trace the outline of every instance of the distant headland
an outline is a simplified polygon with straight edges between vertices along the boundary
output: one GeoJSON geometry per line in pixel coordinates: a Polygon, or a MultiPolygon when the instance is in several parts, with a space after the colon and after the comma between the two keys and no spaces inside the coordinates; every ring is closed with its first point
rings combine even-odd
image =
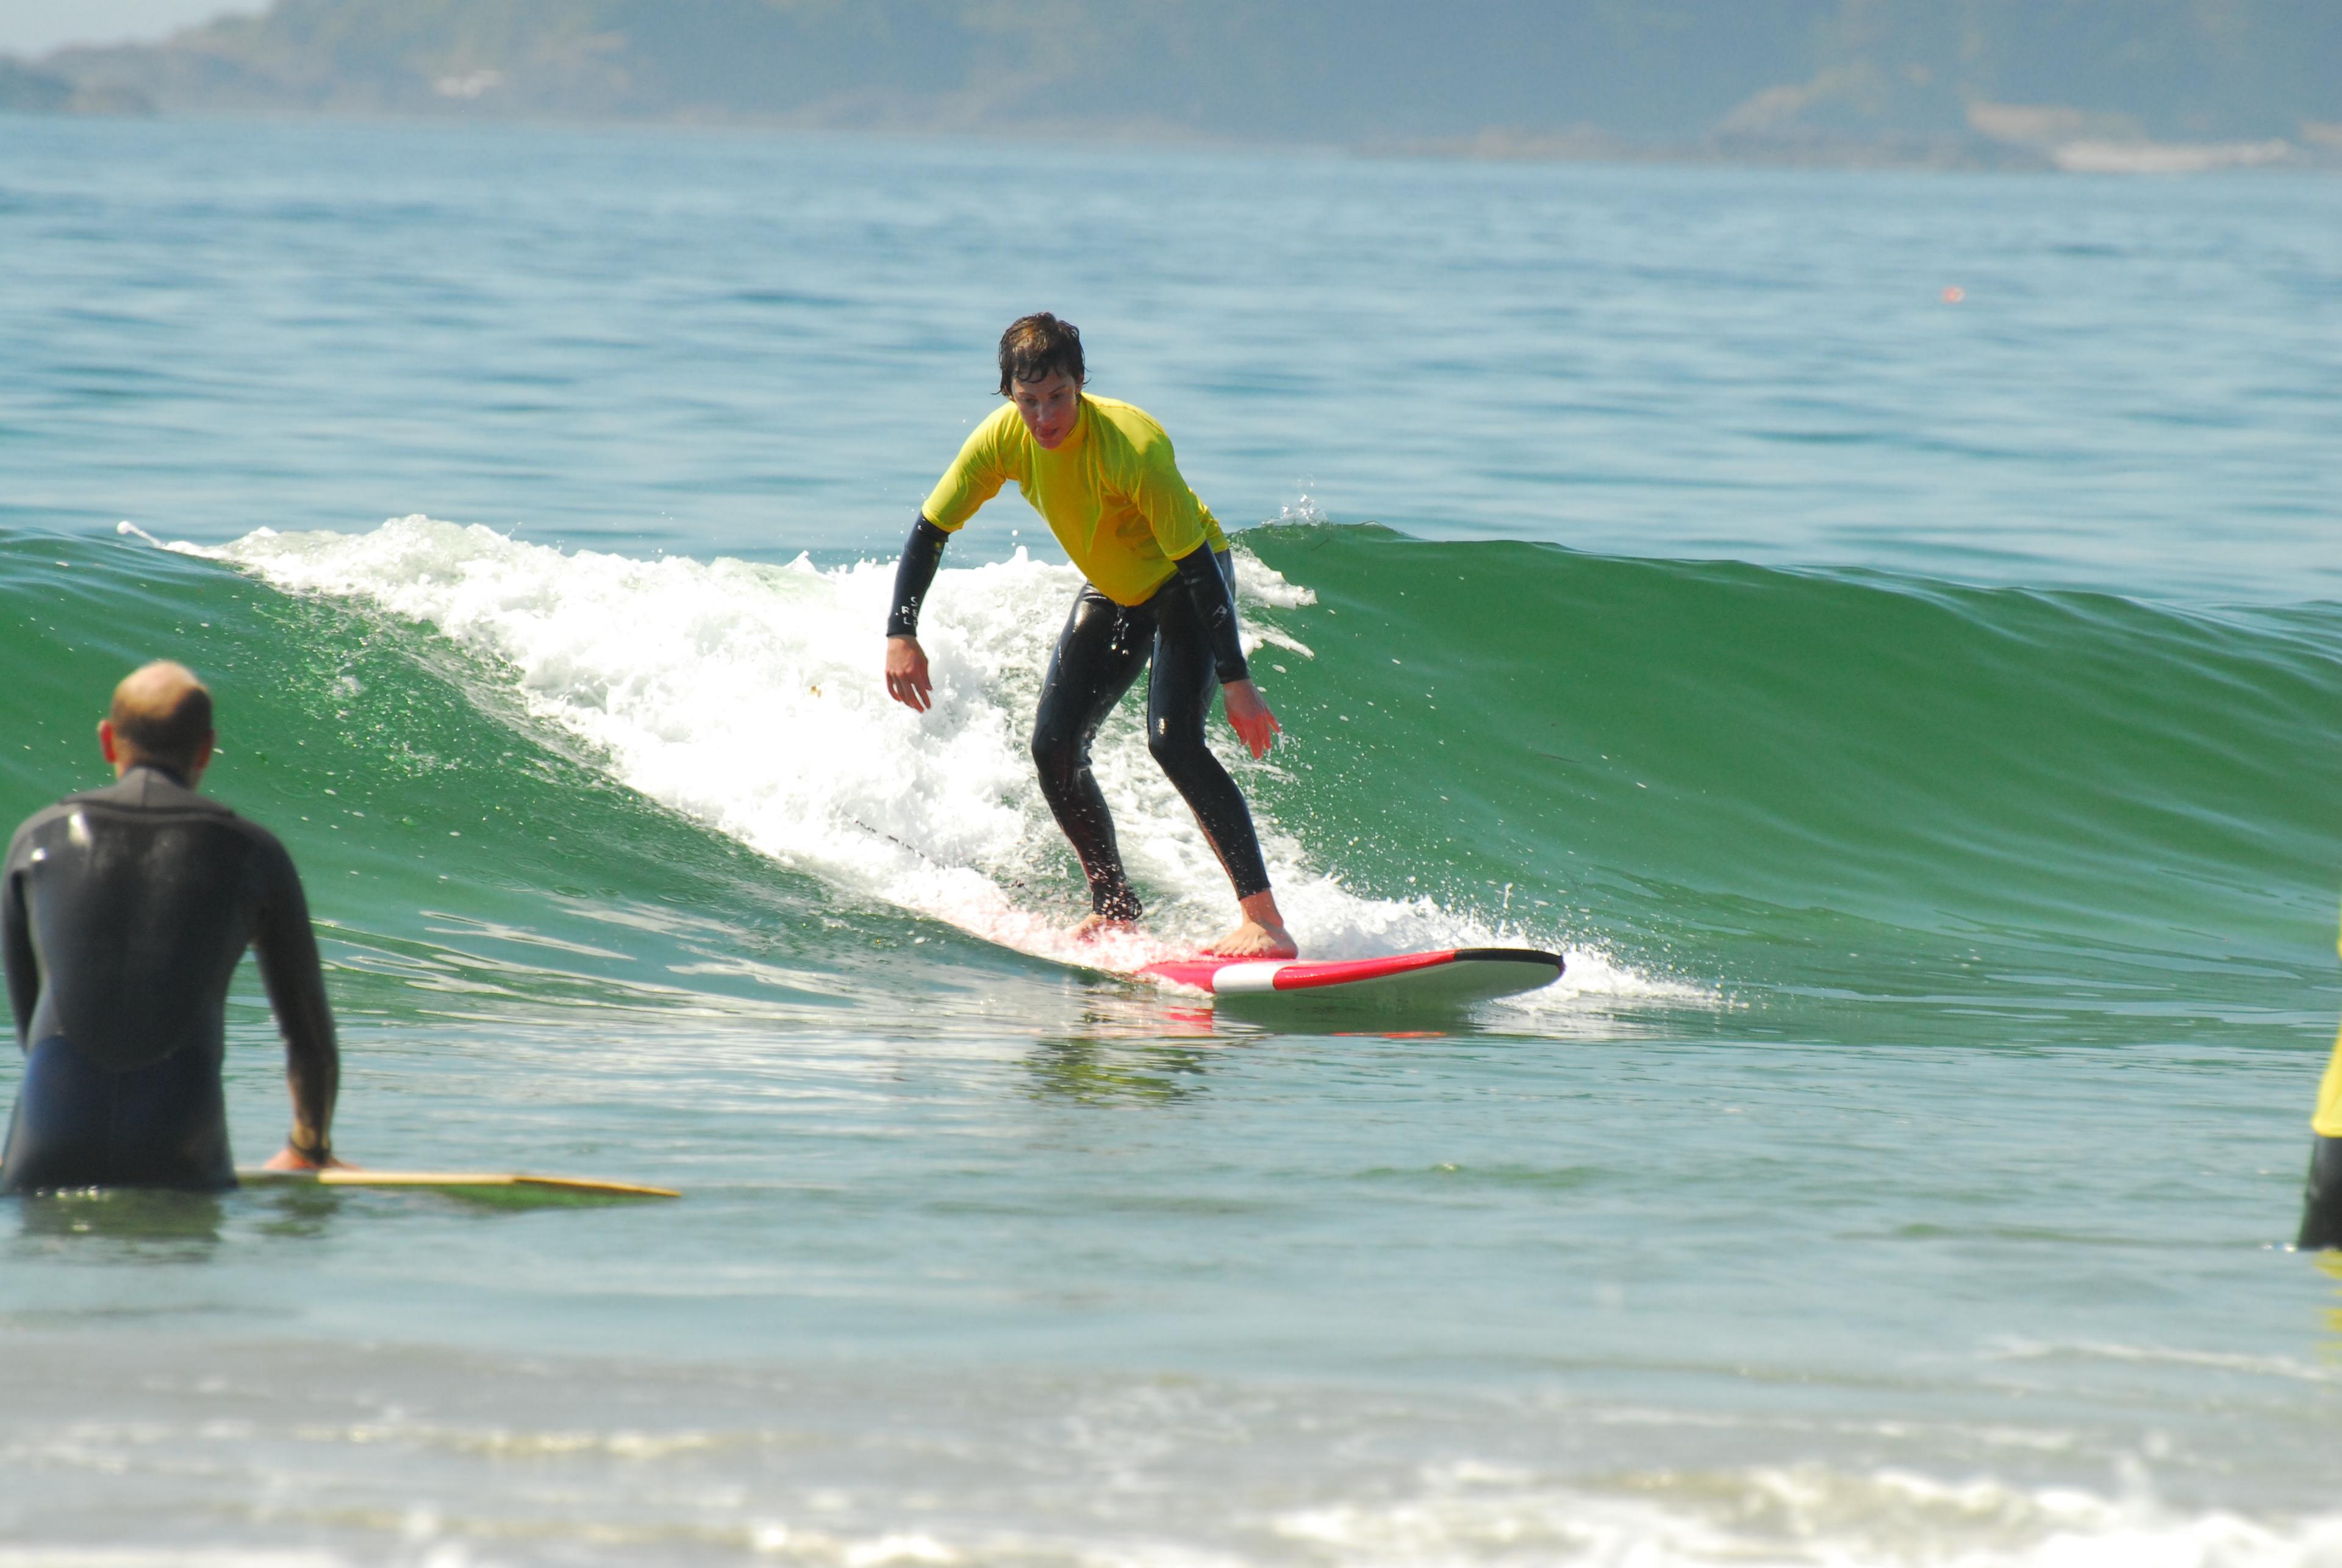
{"type": "Polygon", "coordinates": [[[264,15],[225,18],[156,44],[64,49],[36,60],[0,59],[0,109],[41,113],[376,116],[723,124],[1241,144],[1316,145],[1415,155],[2187,172],[2221,167],[2342,166],[2342,6],[2332,0],[1188,0],[1175,5],[1015,0],[278,0],[264,15]]]}

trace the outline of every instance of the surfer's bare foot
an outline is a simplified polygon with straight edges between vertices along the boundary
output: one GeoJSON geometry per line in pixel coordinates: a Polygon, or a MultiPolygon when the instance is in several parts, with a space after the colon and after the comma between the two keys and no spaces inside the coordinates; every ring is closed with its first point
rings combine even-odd
{"type": "Polygon", "coordinates": [[[1235,931],[1205,949],[1206,955],[1253,958],[1291,958],[1297,955],[1297,944],[1283,925],[1246,918],[1235,931]]]}
{"type": "Polygon", "coordinates": [[[1094,913],[1082,920],[1069,934],[1076,941],[1093,941],[1105,934],[1135,933],[1138,929],[1135,921],[1115,918],[1094,913]]]}
{"type": "Polygon", "coordinates": [[[1208,955],[1252,958],[1290,958],[1297,956],[1297,944],[1286,928],[1272,890],[1264,890],[1238,900],[1244,919],[1237,929],[1203,951],[1208,955]]]}

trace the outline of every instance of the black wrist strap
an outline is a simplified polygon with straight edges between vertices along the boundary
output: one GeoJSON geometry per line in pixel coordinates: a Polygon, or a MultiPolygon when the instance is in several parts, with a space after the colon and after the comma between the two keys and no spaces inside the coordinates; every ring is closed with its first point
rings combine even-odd
{"type": "Polygon", "coordinates": [[[1216,554],[1205,544],[1174,563],[1204,628],[1214,660],[1216,673],[1222,685],[1248,678],[1248,668],[1242,649],[1236,611],[1225,553],[1216,554]]]}
{"type": "Polygon", "coordinates": [[[916,521],[899,562],[886,630],[887,636],[916,636],[922,603],[938,569],[941,554],[950,534],[921,514],[916,521]]]}

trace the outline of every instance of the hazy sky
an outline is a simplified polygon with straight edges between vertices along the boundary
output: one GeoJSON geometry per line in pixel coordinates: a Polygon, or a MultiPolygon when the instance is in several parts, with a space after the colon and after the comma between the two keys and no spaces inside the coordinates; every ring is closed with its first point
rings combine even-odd
{"type": "Polygon", "coordinates": [[[0,52],[34,55],[66,44],[105,43],[161,38],[179,29],[230,12],[257,12],[266,9],[265,0],[0,0],[0,52]]]}

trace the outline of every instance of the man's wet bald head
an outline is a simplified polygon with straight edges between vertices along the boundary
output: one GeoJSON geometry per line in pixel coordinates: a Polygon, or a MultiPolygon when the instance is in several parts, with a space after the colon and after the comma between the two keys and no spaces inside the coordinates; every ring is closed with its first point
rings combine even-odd
{"type": "Polygon", "coordinates": [[[131,673],[115,689],[107,722],[115,744],[132,754],[117,760],[121,766],[145,759],[193,774],[207,762],[214,736],[214,710],[211,694],[191,670],[171,660],[155,660],[131,673]]]}

